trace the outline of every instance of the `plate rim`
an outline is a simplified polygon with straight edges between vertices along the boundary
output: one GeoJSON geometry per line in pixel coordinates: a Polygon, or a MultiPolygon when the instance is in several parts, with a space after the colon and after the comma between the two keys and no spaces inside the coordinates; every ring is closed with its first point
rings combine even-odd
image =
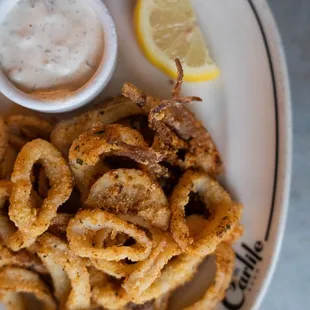
{"type": "Polygon", "coordinates": [[[273,85],[275,112],[276,151],[273,193],[265,239],[267,241],[273,238],[273,243],[270,252],[271,262],[265,269],[264,278],[252,303],[252,310],[259,310],[270,285],[280,256],[280,252],[282,247],[288,211],[290,193],[292,169],[292,149],[293,145],[292,126],[292,111],[290,85],[284,48],[278,28],[271,10],[266,0],[247,0],[255,17],[263,39],[269,64],[271,77],[273,85]],[[279,211],[278,216],[275,215],[275,211],[279,211]],[[277,230],[272,232],[272,228],[277,230]]]}
{"type": "Polygon", "coordinates": [[[289,80],[285,54],[279,31],[267,0],[246,0],[250,7],[250,11],[253,13],[263,39],[264,44],[266,51],[267,60],[269,64],[273,90],[275,99],[275,121],[274,123],[276,136],[275,145],[276,149],[275,160],[275,169],[273,178],[274,182],[273,189],[273,196],[270,211],[265,239],[270,243],[270,249],[268,253],[271,261],[267,262],[262,269],[262,281],[257,284],[257,292],[251,296],[248,309],[259,310],[268,291],[280,256],[280,252],[282,247],[288,212],[290,189],[292,170],[292,152],[293,146],[292,123],[292,110],[289,80]]]}

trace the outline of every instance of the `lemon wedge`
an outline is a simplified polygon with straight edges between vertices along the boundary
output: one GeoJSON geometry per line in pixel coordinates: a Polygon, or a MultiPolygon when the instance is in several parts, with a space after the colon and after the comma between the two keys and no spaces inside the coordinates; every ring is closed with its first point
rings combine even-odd
{"type": "Polygon", "coordinates": [[[184,74],[184,81],[197,82],[209,80],[216,78],[220,72],[218,67],[211,58],[200,29],[196,22],[196,16],[189,0],[138,0],[135,8],[134,21],[136,33],[139,44],[149,61],[172,78],[176,78],[177,74],[175,64],[175,59],[179,58],[182,63],[184,74]]]}

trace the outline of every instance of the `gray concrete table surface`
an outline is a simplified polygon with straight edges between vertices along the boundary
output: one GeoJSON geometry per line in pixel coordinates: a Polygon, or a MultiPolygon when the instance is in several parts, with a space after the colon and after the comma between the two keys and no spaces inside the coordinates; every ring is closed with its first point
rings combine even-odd
{"type": "Polygon", "coordinates": [[[288,218],[283,246],[277,268],[265,299],[261,307],[262,310],[276,309],[287,310],[305,310],[310,309],[310,0],[268,0],[280,31],[286,54],[290,79],[292,95],[293,120],[294,124],[293,169],[291,195],[288,218]]]}

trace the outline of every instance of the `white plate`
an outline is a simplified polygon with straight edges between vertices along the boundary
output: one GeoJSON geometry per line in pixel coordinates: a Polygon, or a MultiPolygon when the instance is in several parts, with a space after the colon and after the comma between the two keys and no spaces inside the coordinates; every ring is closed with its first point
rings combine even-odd
{"type": "MultiPolygon", "coordinates": [[[[290,179],[291,159],[291,118],[289,89],[284,58],[281,44],[277,30],[268,6],[264,0],[193,0],[203,32],[210,47],[215,60],[221,68],[221,77],[214,82],[184,85],[183,93],[187,95],[199,95],[205,102],[194,105],[194,109],[214,138],[222,155],[226,167],[223,181],[234,197],[245,205],[243,220],[245,234],[236,246],[237,262],[233,281],[224,300],[218,309],[258,309],[272,276],[278,257],[283,235],[287,210],[290,179]]],[[[101,97],[118,94],[123,83],[127,81],[134,83],[145,91],[163,98],[169,98],[171,90],[170,79],[150,65],[140,52],[134,37],[132,23],[132,11],[135,1],[123,0],[105,0],[117,26],[120,50],[117,69],[113,79],[101,97]]],[[[208,266],[200,271],[199,277],[194,284],[188,287],[176,301],[173,308],[177,310],[184,301],[188,301],[204,287],[208,285],[212,272],[208,266]]],[[[20,110],[1,96],[1,108],[3,113],[20,110]]]]}

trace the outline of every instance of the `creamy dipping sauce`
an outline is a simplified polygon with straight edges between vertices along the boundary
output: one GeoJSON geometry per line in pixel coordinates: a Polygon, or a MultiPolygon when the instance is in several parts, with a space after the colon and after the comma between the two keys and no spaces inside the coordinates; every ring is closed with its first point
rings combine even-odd
{"type": "Polygon", "coordinates": [[[88,0],[18,0],[12,8],[0,21],[0,62],[3,71],[10,81],[20,89],[29,93],[56,92],[75,91],[89,81],[96,71],[102,59],[104,46],[103,28],[97,15],[88,0]]]}

